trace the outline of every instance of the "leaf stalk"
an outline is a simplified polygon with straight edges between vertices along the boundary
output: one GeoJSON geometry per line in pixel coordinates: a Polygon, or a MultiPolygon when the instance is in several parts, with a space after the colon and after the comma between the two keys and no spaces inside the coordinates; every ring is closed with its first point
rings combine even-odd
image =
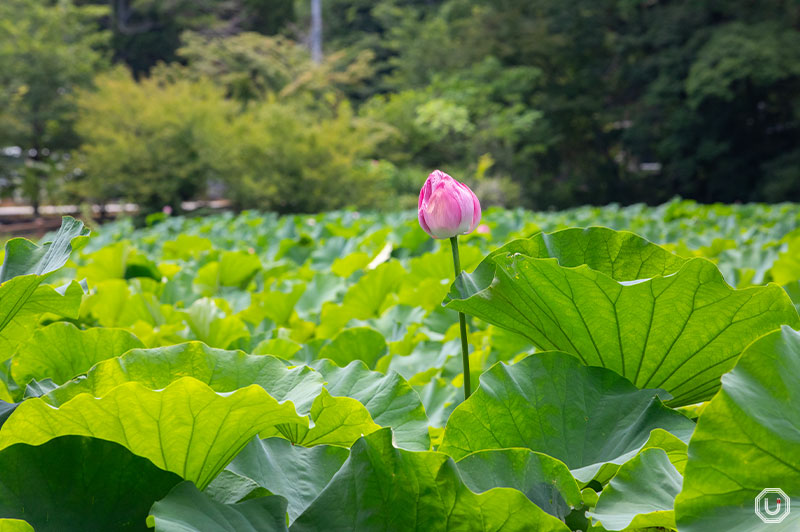
{"type": "MultiPolygon", "coordinates": [[[[460,325],[460,329],[462,353],[462,357],[464,381],[464,399],[468,399],[471,393],[469,358],[469,350],[467,336],[466,318],[464,312],[458,312],[460,325]]],[[[460,259],[457,236],[450,237],[452,250],[455,276],[456,282],[461,271],[460,259]]]]}

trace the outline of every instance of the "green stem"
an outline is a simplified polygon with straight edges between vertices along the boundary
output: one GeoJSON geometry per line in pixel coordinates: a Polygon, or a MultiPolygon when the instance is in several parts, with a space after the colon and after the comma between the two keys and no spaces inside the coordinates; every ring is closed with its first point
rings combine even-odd
{"type": "MultiPolygon", "coordinates": [[[[464,392],[465,400],[471,395],[469,358],[469,351],[467,337],[466,319],[464,313],[459,312],[460,331],[461,337],[462,357],[464,380],[464,392]]],[[[453,256],[455,275],[456,279],[460,275],[461,271],[460,259],[457,236],[450,238],[453,256]]]]}

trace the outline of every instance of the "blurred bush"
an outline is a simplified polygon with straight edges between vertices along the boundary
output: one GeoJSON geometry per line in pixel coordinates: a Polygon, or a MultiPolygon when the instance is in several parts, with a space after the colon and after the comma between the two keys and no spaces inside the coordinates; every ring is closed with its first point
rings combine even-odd
{"type": "Polygon", "coordinates": [[[152,77],[136,81],[122,68],[96,79],[96,90],[80,92],[77,100],[80,113],[76,127],[84,142],[73,158],[68,187],[85,201],[104,203],[119,197],[139,204],[145,213],[169,206],[177,210],[182,202],[202,195],[211,181],[224,184],[226,196],[239,208],[257,208],[285,212],[312,212],[349,206],[374,208],[388,192],[385,175],[369,171],[369,158],[377,143],[391,135],[392,129],[366,118],[356,117],[347,101],[322,109],[314,100],[301,98],[280,100],[273,94],[246,106],[226,97],[227,79],[218,84],[203,76],[192,80],[183,69],[160,68],[152,77]]]}
{"type": "Polygon", "coordinates": [[[146,213],[168,205],[179,210],[181,201],[191,199],[203,193],[209,181],[218,177],[219,159],[228,155],[221,151],[222,137],[238,109],[235,102],[225,99],[223,90],[209,81],[167,80],[162,77],[152,77],[135,81],[123,67],[96,79],[96,90],[79,92],[77,103],[80,111],[76,128],[84,142],[73,156],[69,187],[84,200],[102,203],[119,198],[138,203],[146,213]]]}
{"type": "Polygon", "coordinates": [[[4,195],[19,194],[37,210],[43,200],[58,201],[57,193],[53,193],[62,157],[61,152],[78,146],[78,139],[73,128],[77,112],[72,92],[82,87],[90,87],[95,74],[107,67],[109,33],[101,29],[99,21],[109,13],[108,6],[78,5],[64,1],[53,3],[35,0],[1,0],[0,5],[0,148],[18,152],[11,157],[4,151],[0,156],[0,186],[4,195]]]}
{"type": "Polygon", "coordinates": [[[229,197],[240,207],[268,209],[282,213],[297,212],[314,212],[351,206],[361,208],[377,206],[388,193],[386,175],[371,172],[368,160],[377,142],[391,132],[386,126],[355,116],[348,103],[341,103],[323,116],[319,110],[312,111],[301,101],[280,101],[272,98],[246,110],[229,124],[222,140],[226,157],[218,159],[220,174],[224,175],[229,197]]]}

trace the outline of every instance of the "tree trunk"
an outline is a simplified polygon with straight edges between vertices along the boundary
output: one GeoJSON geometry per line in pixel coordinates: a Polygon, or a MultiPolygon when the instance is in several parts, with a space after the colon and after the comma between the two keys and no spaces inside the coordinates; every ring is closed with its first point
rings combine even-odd
{"type": "Polygon", "coordinates": [[[310,44],[312,59],[314,62],[318,64],[322,62],[323,55],[322,50],[322,8],[321,4],[322,0],[311,0],[311,25],[310,44]]]}

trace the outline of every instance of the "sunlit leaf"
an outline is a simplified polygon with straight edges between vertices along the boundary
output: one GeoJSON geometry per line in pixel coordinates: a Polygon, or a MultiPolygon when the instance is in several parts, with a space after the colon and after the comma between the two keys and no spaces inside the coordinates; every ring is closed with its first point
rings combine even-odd
{"type": "Polygon", "coordinates": [[[307,425],[307,419],[297,415],[291,403],[280,404],[258,385],[252,385],[225,395],[219,395],[205,384],[186,376],[155,392],[136,381],[120,385],[99,399],[83,393],[55,409],[40,398],[26,400],[14,411],[0,430],[0,451],[16,443],[39,445],[60,436],[71,435],[84,435],[119,443],[135,454],[148,458],[158,467],[175,473],[203,488],[242,449],[253,436],[278,424],[294,424],[307,425]]]}
{"type": "MultiPolygon", "coordinates": [[[[690,443],[683,490],[676,499],[675,511],[679,529],[683,532],[704,532],[710,530],[724,530],[730,532],[790,532],[800,527],[800,513],[791,510],[781,523],[765,523],[754,514],[754,500],[766,488],[780,488],[793,502],[800,499],[800,388],[800,333],[784,327],[779,330],[764,336],[749,346],[734,369],[723,377],[721,390],[705,408],[698,422],[697,430],[690,443]]],[[[777,505],[773,495],[768,504],[774,512],[777,505]]]]}
{"type": "Polygon", "coordinates": [[[131,349],[145,347],[142,343],[128,331],[109,328],[96,328],[81,330],[68,323],[53,323],[47,327],[37,330],[29,341],[22,346],[14,357],[11,364],[12,377],[22,386],[32,379],[49,378],[57,384],[62,384],[77,375],[86,372],[97,362],[118,356],[131,349]]]}
{"type": "Polygon", "coordinates": [[[459,530],[550,531],[567,532],[568,528],[560,521],[537,507],[520,492],[509,488],[495,488],[481,494],[475,494],[464,485],[452,460],[444,454],[433,452],[412,452],[394,448],[391,443],[391,431],[384,429],[359,440],[351,449],[351,455],[327,486],[291,526],[292,532],[324,530],[423,530],[430,531],[459,530]]]}
{"type": "Polygon", "coordinates": [[[394,435],[394,443],[399,447],[411,450],[430,450],[430,439],[428,433],[428,420],[422,403],[418,395],[398,373],[390,371],[385,374],[368,370],[362,362],[352,362],[343,369],[327,361],[323,360],[313,364],[314,368],[322,374],[326,382],[326,388],[335,396],[352,397],[365,405],[375,423],[384,427],[391,427],[394,435]]]}
{"type": "Polygon", "coordinates": [[[775,285],[732,290],[716,267],[705,259],[684,260],[635,235],[603,228],[570,229],[512,242],[489,255],[472,274],[464,274],[453,284],[446,306],[519,333],[541,349],[569,352],[588,365],[606,367],[624,376],[641,388],[663,388],[674,397],[669,404],[682,405],[709,399],[718,388],[720,376],[733,367],[741,351],[754,339],[784,324],[800,326],[800,318],[785,292],[775,285]]]}
{"type": "Polygon", "coordinates": [[[183,377],[190,376],[208,385],[216,392],[230,392],[254,384],[259,385],[279,401],[292,401],[300,414],[310,411],[312,401],[319,394],[323,384],[322,377],[307,367],[287,368],[281,360],[270,356],[252,356],[239,351],[228,351],[211,348],[199,342],[189,342],[182,344],[159,348],[131,350],[120,357],[103,361],[90,370],[85,377],[67,383],[47,395],[45,399],[57,406],[62,404],[82,393],[88,393],[96,397],[102,397],[118,386],[127,382],[138,382],[151,389],[158,390],[183,377]]]}
{"type": "Polygon", "coordinates": [[[607,369],[583,366],[576,358],[564,353],[546,352],[532,355],[513,365],[497,364],[481,376],[481,385],[470,398],[457,407],[448,420],[440,451],[459,459],[474,451],[519,447],[546,454],[563,461],[580,481],[587,482],[607,463],[622,464],[642,448],[654,429],[665,429],[685,439],[691,435],[695,423],[662,405],[657,390],[639,390],[628,381],[607,369]]]}

